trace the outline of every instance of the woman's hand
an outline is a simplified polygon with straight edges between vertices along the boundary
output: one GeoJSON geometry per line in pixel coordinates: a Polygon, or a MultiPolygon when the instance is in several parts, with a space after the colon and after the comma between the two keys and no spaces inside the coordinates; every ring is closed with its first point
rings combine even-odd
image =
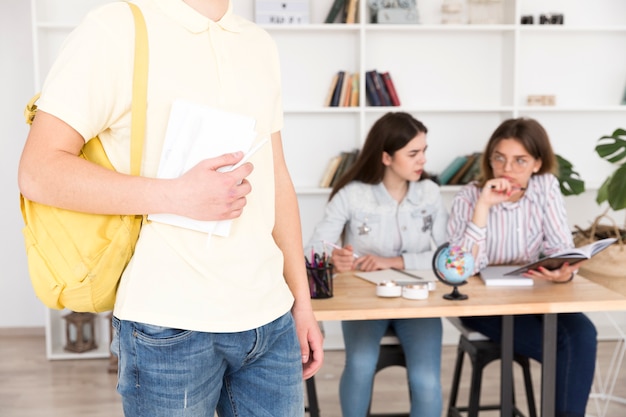
{"type": "Polygon", "coordinates": [[[332,253],[331,258],[332,263],[336,272],[344,272],[354,270],[356,270],[354,253],[352,245],[346,245],[345,247],[338,249],[333,249],[332,253]]]}
{"type": "Polygon", "coordinates": [[[513,196],[524,191],[520,186],[512,183],[506,178],[500,177],[502,178],[495,178],[487,181],[480,195],[478,202],[486,205],[489,207],[499,204],[508,200],[513,196]]]}
{"type": "Polygon", "coordinates": [[[531,270],[523,275],[529,277],[536,279],[540,279],[551,282],[558,283],[565,283],[570,281],[579,268],[584,262],[579,262],[574,265],[570,265],[566,262],[559,269],[553,270],[549,270],[543,267],[540,267],[536,270],[531,270]]]}

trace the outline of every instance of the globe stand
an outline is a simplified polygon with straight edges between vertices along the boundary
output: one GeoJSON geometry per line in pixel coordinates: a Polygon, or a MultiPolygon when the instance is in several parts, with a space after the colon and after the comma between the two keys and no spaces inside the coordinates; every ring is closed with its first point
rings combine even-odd
{"type": "MultiPolygon", "coordinates": [[[[449,300],[464,300],[468,299],[468,296],[459,292],[458,287],[457,285],[454,285],[453,291],[449,294],[447,294],[443,295],[443,298],[449,300]]],[[[466,282],[462,283],[465,284],[465,283],[466,282]]]]}
{"type": "Polygon", "coordinates": [[[466,279],[473,269],[474,261],[472,256],[459,247],[450,247],[449,243],[443,243],[435,252],[432,263],[433,272],[438,279],[445,284],[453,287],[452,293],[444,294],[443,298],[447,300],[458,301],[468,299],[468,295],[459,292],[458,287],[467,283],[466,279]],[[442,256],[448,256],[451,254],[455,256],[454,261],[448,261],[448,265],[461,269],[464,274],[454,277],[457,279],[447,279],[440,270],[444,268],[440,265],[438,265],[439,257],[442,256]]]}

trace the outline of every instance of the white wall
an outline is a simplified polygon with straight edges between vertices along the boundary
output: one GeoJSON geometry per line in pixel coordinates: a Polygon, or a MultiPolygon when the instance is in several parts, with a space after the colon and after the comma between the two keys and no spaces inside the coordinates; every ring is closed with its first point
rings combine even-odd
{"type": "Polygon", "coordinates": [[[44,326],[44,309],[33,294],[27,272],[25,261],[25,254],[21,232],[22,222],[19,206],[19,193],[17,185],[17,169],[19,157],[28,130],[23,117],[23,108],[33,93],[32,48],[30,14],[30,2],[23,0],[0,0],[0,79],[0,139],[1,143],[0,160],[0,235],[0,327],[19,327],[44,326]]]}
{"type": "MultiPolygon", "coordinates": [[[[32,47],[30,17],[30,2],[23,0],[0,0],[0,83],[0,128],[2,144],[0,155],[0,193],[3,197],[0,201],[0,289],[0,327],[27,327],[44,325],[45,310],[33,294],[27,272],[23,242],[21,233],[22,221],[19,209],[19,195],[16,176],[19,156],[27,133],[27,128],[22,115],[24,106],[33,94],[32,47]]],[[[571,225],[588,226],[590,221],[603,210],[595,204],[595,190],[580,196],[566,198],[571,225]]],[[[303,232],[305,240],[309,237],[315,223],[320,219],[324,198],[303,196],[301,200],[303,220],[303,232]]],[[[614,217],[623,223],[625,212],[614,217]]],[[[447,193],[446,198],[450,199],[452,195],[447,193]]]]}

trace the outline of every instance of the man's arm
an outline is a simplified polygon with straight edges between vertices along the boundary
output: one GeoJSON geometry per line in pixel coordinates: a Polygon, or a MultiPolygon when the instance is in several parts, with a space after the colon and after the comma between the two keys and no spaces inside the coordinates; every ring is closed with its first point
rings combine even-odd
{"type": "Polygon", "coordinates": [[[296,324],[297,332],[301,348],[303,367],[303,377],[307,379],[315,374],[321,367],[323,360],[323,338],[318,324],[313,313],[304,261],[304,255],[302,244],[301,226],[297,198],[284,158],[281,136],[279,132],[272,134],[272,139],[276,192],[275,204],[276,208],[273,236],[284,257],[284,273],[285,279],[295,299],[292,311],[296,324]]]}
{"type": "Polygon", "coordinates": [[[30,130],[19,165],[18,180],[21,193],[30,200],[54,206],[88,213],[117,214],[173,213],[201,220],[224,220],[239,217],[246,203],[245,197],[251,190],[250,184],[245,179],[252,170],[252,164],[245,164],[230,173],[220,173],[215,170],[224,165],[232,165],[241,159],[243,153],[229,154],[203,161],[179,178],[173,179],[161,179],[130,176],[106,169],[78,157],[85,140],[79,133],[63,121],[42,111],[38,111],[30,130]]]}

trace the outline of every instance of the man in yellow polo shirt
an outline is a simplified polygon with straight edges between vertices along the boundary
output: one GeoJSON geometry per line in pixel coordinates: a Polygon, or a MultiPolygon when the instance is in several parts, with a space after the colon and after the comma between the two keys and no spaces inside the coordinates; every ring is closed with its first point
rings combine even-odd
{"type": "MultiPolygon", "coordinates": [[[[112,351],[119,357],[119,388],[126,417],[213,417],[216,409],[220,416],[290,417],[304,414],[302,379],[312,376],[323,363],[322,335],[313,315],[304,268],[299,216],[295,192],[284,159],[280,133],[283,123],[279,63],[275,45],[265,30],[233,14],[230,0],[136,0],[147,22],[149,49],[149,67],[146,136],[141,177],[129,177],[130,112],[134,47],[134,24],[128,5],[117,1],[92,11],[67,39],[47,78],[38,105],[39,111],[27,139],[19,169],[20,192],[33,201],[84,212],[118,214],[171,214],[196,221],[230,221],[229,232],[218,236],[153,220],[144,224],[133,257],[122,278],[114,307],[112,351]],[[176,178],[164,179],[158,176],[172,105],[179,99],[199,109],[209,108],[255,121],[252,145],[270,139],[245,164],[229,173],[217,172],[218,168],[240,161],[241,151],[201,160],[176,178]],[[117,172],[107,171],[77,157],[84,141],[98,135],[117,172]]],[[[227,140],[220,136],[206,141],[227,140]]]]}

